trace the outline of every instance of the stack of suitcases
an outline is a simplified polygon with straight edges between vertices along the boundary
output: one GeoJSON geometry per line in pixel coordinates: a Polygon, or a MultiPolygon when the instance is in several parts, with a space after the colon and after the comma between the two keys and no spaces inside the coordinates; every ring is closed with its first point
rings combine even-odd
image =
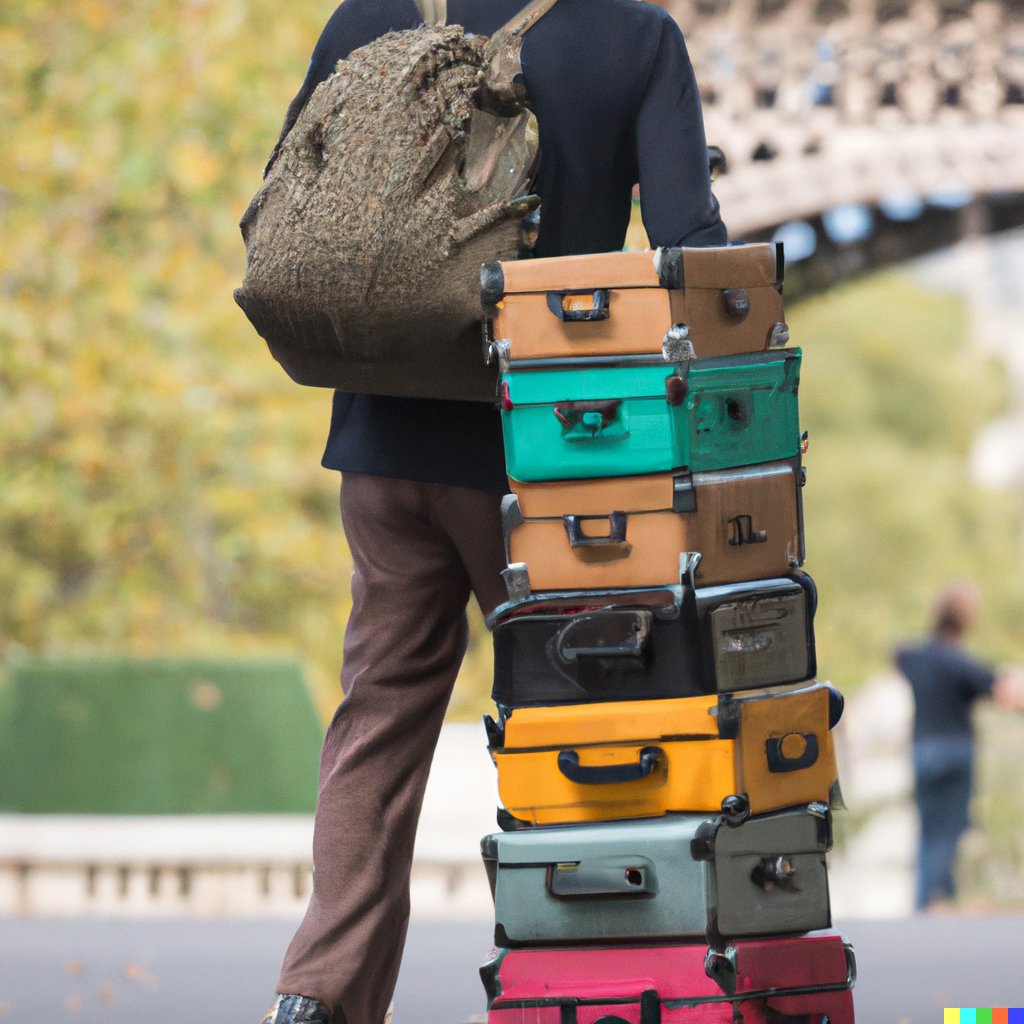
{"type": "Polygon", "coordinates": [[[854,953],[831,923],[826,861],[838,783],[832,731],[843,709],[839,692],[817,681],[813,630],[816,590],[805,572],[801,491],[805,442],[797,417],[801,351],[789,345],[781,301],[782,253],[775,245],[752,245],[530,260],[484,266],[481,279],[490,353],[499,363],[504,438],[511,491],[503,506],[509,600],[493,613],[495,717],[485,720],[501,798],[500,831],[481,840],[495,906],[495,953],[482,969],[490,1024],[853,1024],[854,953]]]}

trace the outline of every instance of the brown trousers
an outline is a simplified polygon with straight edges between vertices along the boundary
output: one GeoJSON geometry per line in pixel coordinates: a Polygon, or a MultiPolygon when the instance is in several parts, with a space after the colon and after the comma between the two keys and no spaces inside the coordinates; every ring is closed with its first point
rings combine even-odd
{"type": "Polygon", "coordinates": [[[313,893],[304,918],[287,951],[276,990],[321,999],[344,1024],[380,1024],[394,992],[409,918],[409,879],[416,829],[429,769],[448,701],[467,643],[466,605],[472,592],[485,614],[506,599],[500,571],[505,566],[500,521],[500,496],[464,488],[345,473],[342,484],[342,517],[353,561],[352,608],[345,635],[341,681],[344,697],[327,731],[323,747],[313,841],[313,893]]]}

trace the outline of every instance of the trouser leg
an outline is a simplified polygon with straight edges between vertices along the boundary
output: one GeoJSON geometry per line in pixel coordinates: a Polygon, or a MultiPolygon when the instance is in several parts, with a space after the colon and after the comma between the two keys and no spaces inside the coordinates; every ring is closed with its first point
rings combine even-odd
{"type": "Polygon", "coordinates": [[[917,863],[916,909],[926,909],[935,898],[949,895],[944,890],[942,879],[947,872],[949,840],[947,834],[948,826],[945,820],[941,788],[931,782],[919,783],[915,797],[920,827],[917,863]]]}
{"type": "Polygon", "coordinates": [[[964,755],[954,748],[943,754],[941,749],[927,751],[927,757],[917,757],[915,796],[920,826],[916,907],[922,910],[937,899],[952,899],[955,894],[954,863],[960,838],[969,825],[969,805],[972,787],[972,767],[970,754],[964,755]]]}
{"type": "Polygon", "coordinates": [[[343,483],[342,512],[353,561],[352,608],[346,631],[342,683],[345,696],[328,729],[323,747],[313,845],[314,891],[304,919],[287,952],[277,990],[320,998],[349,1024],[380,1024],[393,993],[408,923],[408,884],[416,828],[433,751],[466,644],[465,608],[472,589],[487,611],[503,597],[500,573],[503,563],[497,494],[346,473],[343,483]]]}

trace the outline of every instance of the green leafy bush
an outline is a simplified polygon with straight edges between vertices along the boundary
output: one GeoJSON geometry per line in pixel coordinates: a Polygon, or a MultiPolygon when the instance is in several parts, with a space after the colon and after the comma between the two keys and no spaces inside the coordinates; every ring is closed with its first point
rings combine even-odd
{"type": "Polygon", "coordinates": [[[0,690],[0,812],[146,814],[203,813],[306,813],[313,811],[321,727],[300,672],[295,663],[188,659],[17,660],[0,690]]]}

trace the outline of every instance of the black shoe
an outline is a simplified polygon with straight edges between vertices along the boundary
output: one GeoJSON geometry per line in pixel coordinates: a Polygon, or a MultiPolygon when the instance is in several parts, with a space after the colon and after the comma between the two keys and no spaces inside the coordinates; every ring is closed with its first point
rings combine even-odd
{"type": "Polygon", "coordinates": [[[326,1006],[315,999],[299,995],[287,994],[289,995],[279,995],[260,1024],[331,1024],[331,1016],[326,1006]]]}

